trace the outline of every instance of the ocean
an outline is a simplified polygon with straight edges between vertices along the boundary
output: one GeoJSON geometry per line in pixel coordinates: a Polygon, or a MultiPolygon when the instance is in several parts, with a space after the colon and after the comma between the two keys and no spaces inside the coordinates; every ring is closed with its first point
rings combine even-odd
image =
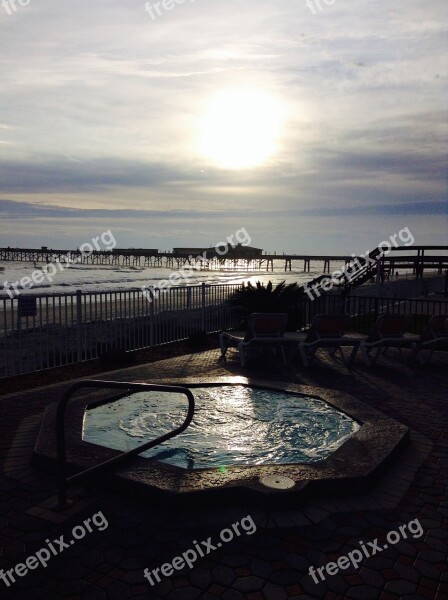
{"type": "MultiPolygon", "coordinates": [[[[54,294],[71,293],[79,289],[84,292],[91,292],[120,291],[157,285],[160,281],[168,279],[173,273],[177,273],[176,269],[161,267],[136,267],[109,265],[102,266],[77,264],[56,272],[51,282],[45,277],[41,283],[36,283],[31,287],[24,289],[19,285],[18,289],[22,292],[29,294],[54,294]]],[[[284,272],[284,265],[282,261],[278,261],[274,266],[274,271],[234,270],[194,270],[187,279],[181,278],[179,284],[197,285],[202,283],[211,284],[236,284],[260,281],[267,284],[270,280],[275,284],[284,281],[288,283],[296,282],[301,285],[323,273],[323,262],[313,261],[310,273],[303,273],[303,262],[293,263],[291,271],[284,272]]],[[[30,277],[36,268],[31,262],[3,262],[0,268],[0,292],[26,276],[30,277]]],[[[331,270],[335,270],[343,265],[335,263],[331,265],[331,270]]],[[[41,270],[43,263],[39,263],[37,270],[41,270]]]]}

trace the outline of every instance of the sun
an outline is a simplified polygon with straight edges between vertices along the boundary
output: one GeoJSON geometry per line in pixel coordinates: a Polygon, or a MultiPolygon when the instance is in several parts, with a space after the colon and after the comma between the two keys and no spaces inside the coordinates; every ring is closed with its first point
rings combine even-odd
{"type": "Polygon", "coordinates": [[[200,126],[200,150],[202,155],[214,164],[223,168],[236,169],[244,169],[256,167],[263,164],[277,152],[283,116],[281,104],[265,92],[249,90],[225,90],[212,97],[200,126]]]}

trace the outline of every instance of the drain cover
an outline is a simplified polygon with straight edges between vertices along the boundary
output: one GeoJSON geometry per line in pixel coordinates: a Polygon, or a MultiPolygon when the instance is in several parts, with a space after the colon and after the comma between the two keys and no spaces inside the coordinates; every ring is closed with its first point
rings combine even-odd
{"type": "Polygon", "coordinates": [[[286,476],[278,475],[268,475],[260,478],[260,482],[265,486],[270,488],[279,489],[289,489],[295,486],[295,481],[286,476]]]}

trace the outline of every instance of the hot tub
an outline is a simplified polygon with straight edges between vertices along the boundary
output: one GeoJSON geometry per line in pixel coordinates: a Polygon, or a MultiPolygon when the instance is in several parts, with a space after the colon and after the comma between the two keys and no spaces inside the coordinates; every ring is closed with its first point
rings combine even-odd
{"type": "MultiPolygon", "coordinates": [[[[360,428],[358,423],[345,414],[321,399],[289,392],[238,385],[197,387],[192,390],[195,397],[195,414],[192,422],[185,432],[140,455],[187,469],[201,469],[242,465],[251,465],[307,463],[325,459],[336,450],[360,428]]],[[[83,430],[83,439],[88,442],[123,451],[128,450],[148,440],[156,438],[181,425],[185,415],[185,396],[175,393],[143,392],[123,397],[115,402],[103,404],[86,411],[83,430]]]]}
{"type": "MultiPolygon", "coordinates": [[[[406,426],[343,392],[295,384],[242,378],[204,376],[199,380],[177,379],[176,384],[190,388],[195,398],[196,409],[192,423],[178,436],[101,475],[101,485],[128,493],[139,493],[150,497],[150,501],[174,506],[246,503],[261,505],[294,505],[311,494],[350,494],[367,490],[397,450],[407,441],[409,431],[406,426]]],[[[132,395],[103,390],[84,392],[69,402],[66,413],[67,465],[71,472],[78,472],[111,459],[128,450],[177,427],[185,417],[187,406],[186,397],[171,393],[140,392],[132,395]]],[[[57,472],[56,405],[49,405],[45,411],[32,462],[40,468],[57,472]]],[[[173,385],[173,381],[152,380],[153,383],[173,385]]]]}

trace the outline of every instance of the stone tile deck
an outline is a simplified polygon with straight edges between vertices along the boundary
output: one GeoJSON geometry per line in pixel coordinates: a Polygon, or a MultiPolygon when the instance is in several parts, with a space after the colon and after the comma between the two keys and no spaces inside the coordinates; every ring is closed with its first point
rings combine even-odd
{"type": "Polygon", "coordinates": [[[267,511],[245,506],[174,510],[151,506],[150,502],[98,489],[71,489],[76,502],[64,512],[55,511],[55,478],[34,469],[29,463],[44,407],[58,399],[67,383],[1,397],[0,458],[2,462],[0,497],[0,565],[6,571],[63,535],[65,540],[72,538],[72,529],[100,510],[109,523],[104,531],[94,529],[58,555],[50,558],[46,569],[39,565],[7,587],[0,578],[0,597],[32,600],[66,598],[72,600],[167,598],[171,599],[280,600],[288,598],[360,599],[379,598],[448,598],[447,540],[448,536],[447,462],[448,432],[448,355],[437,352],[428,367],[411,369],[400,364],[394,351],[376,367],[366,368],[359,360],[352,371],[322,354],[308,371],[296,365],[286,371],[280,363],[266,359],[242,371],[231,350],[227,363],[218,361],[219,351],[211,351],[98,375],[99,379],[155,382],[163,379],[174,383],[179,378],[198,378],[203,374],[222,377],[238,375],[263,377],[344,391],[411,427],[410,443],[367,495],[319,498],[295,509],[267,511]],[[196,561],[192,569],[184,568],[153,586],[142,576],[144,567],[151,571],[192,547],[195,541],[219,539],[219,532],[247,515],[252,517],[258,529],[254,534],[238,536],[196,561]],[[307,571],[312,564],[316,569],[346,554],[377,539],[381,550],[332,576],[324,571],[325,580],[316,584],[307,571]],[[424,533],[415,539],[411,534],[384,549],[387,533],[417,518],[424,533]]]}

